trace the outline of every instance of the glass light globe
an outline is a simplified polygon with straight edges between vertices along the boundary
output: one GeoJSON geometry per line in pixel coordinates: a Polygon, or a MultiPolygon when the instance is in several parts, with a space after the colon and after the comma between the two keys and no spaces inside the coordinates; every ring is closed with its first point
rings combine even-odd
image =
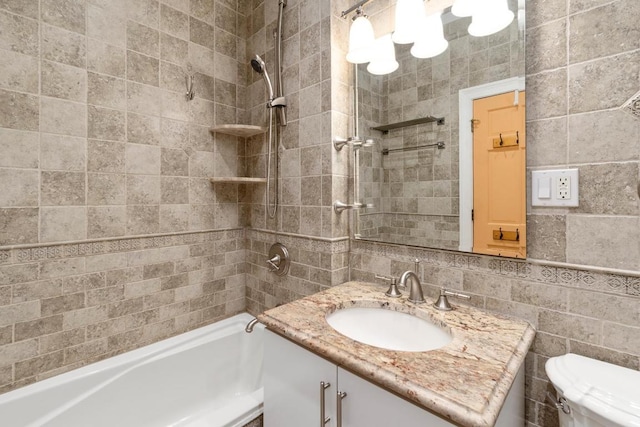
{"type": "Polygon", "coordinates": [[[440,12],[429,15],[424,18],[423,23],[419,29],[417,38],[410,52],[415,58],[429,58],[434,57],[444,52],[448,46],[448,42],[444,37],[443,30],[443,26],[441,18],[442,13],[440,12]]]}
{"type": "Polygon", "coordinates": [[[393,43],[391,34],[387,34],[375,40],[372,59],[367,67],[367,71],[375,75],[383,75],[391,73],[399,68],[399,64],[396,60],[395,53],[395,48],[393,43]]]}
{"type": "Polygon", "coordinates": [[[468,17],[473,15],[474,7],[477,4],[478,0],[455,0],[452,7],[451,12],[454,15],[460,17],[468,17]]]}
{"type": "Polygon", "coordinates": [[[404,44],[413,43],[415,40],[417,32],[424,14],[424,8],[422,0],[398,0],[396,4],[395,13],[395,29],[392,36],[393,43],[404,44]]]}
{"type": "Polygon", "coordinates": [[[375,40],[373,28],[369,19],[365,16],[361,15],[354,20],[351,26],[349,36],[349,50],[346,57],[348,62],[358,64],[369,62],[371,59],[371,50],[375,40]]]}
{"type": "Polygon", "coordinates": [[[514,20],[514,13],[508,7],[507,0],[486,0],[486,4],[474,11],[472,22],[468,27],[468,31],[470,35],[478,37],[485,36],[496,33],[507,27],[514,20]]]}

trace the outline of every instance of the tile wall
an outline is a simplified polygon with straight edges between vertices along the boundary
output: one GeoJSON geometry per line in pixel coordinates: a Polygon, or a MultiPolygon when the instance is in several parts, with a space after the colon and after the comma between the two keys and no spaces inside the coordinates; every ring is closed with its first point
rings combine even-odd
{"type": "Polygon", "coordinates": [[[245,189],[235,184],[209,184],[210,176],[234,176],[243,171],[244,140],[208,132],[212,124],[235,123],[244,117],[245,82],[244,77],[245,1],[61,0],[24,1],[0,0],[0,283],[0,391],[5,391],[196,327],[245,310],[245,243],[238,201],[245,189]],[[196,98],[187,102],[185,76],[194,75],[196,98]]]}

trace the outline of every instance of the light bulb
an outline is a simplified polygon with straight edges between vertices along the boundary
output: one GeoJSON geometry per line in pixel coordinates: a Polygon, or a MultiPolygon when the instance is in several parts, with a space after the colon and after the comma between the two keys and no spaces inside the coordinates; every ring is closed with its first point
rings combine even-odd
{"type": "Polygon", "coordinates": [[[424,8],[422,0],[398,0],[395,9],[395,29],[392,38],[393,42],[400,44],[414,43],[424,12],[424,8]]]}
{"type": "Polygon", "coordinates": [[[443,26],[441,18],[442,12],[429,15],[425,17],[422,24],[419,29],[417,38],[410,52],[415,58],[429,58],[434,57],[444,52],[448,46],[448,42],[444,37],[443,30],[443,26]]]}
{"type": "Polygon", "coordinates": [[[364,15],[360,14],[353,22],[350,29],[349,38],[349,50],[346,57],[347,61],[353,63],[357,64],[369,62],[371,58],[371,50],[375,39],[372,25],[368,18],[364,15]]]}
{"type": "Polygon", "coordinates": [[[393,43],[391,34],[387,34],[375,40],[372,59],[371,60],[367,67],[367,71],[376,75],[383,75],[391,73],[399,68],[399,64],[396,60],[395,53],[395,48],[393,43]]]}
{"type": "Polygon", "coordinates": [[[468,17],[473,15],[474,10],[474,6],[477,4],[477,0],[455,0],[452,7],[451,12],[454,15],[460,17],[468,17]]]}
{"type": "Polygon", "coordinates": [[[496,33],[507,27],[514,20],[514,13],[508,7],[507,0],[486,0],[486,4],[482,7],[475,10],[472,19],[472,23],[468,26],[468,31],[470,35],[478,37],[485,36],[496,33]]]}

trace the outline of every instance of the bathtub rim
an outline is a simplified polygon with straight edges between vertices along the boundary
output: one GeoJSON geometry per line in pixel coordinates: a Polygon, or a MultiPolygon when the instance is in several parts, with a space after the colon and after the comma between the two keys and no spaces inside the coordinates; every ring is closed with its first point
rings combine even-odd
{"type": "MultiPolygon", "coordinates": [[[[140,363],[145,359],[149,360],[161,354],[169,354],[182,347],[193,347],[206,336],[213,334],[210,338],[224,336],[237,332],[245,333],[244,326],[255,317],[248,313],[244,312],[180,334],[101,360],[62,373],[7,392],[0,395],[0,406],[35,393],[43,392],[55,387],[65,384],[74,380],[78,380],[99,372],[120,367],[126,367],[140,363]]],[[[265,328],[262,324],[258,323],[255,328],[265,328]]]]}

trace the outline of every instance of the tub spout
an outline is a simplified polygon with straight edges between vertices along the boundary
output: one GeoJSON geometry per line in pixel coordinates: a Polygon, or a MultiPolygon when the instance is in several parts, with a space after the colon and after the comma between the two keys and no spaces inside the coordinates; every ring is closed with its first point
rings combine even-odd
{"type": "Polygon", "coordinates": [[[245,328],[245,332],[250,333],[252,333],[255,325],[258,323],[258,319],[257,318],[253,318],[246,326],[245,328]]]}

